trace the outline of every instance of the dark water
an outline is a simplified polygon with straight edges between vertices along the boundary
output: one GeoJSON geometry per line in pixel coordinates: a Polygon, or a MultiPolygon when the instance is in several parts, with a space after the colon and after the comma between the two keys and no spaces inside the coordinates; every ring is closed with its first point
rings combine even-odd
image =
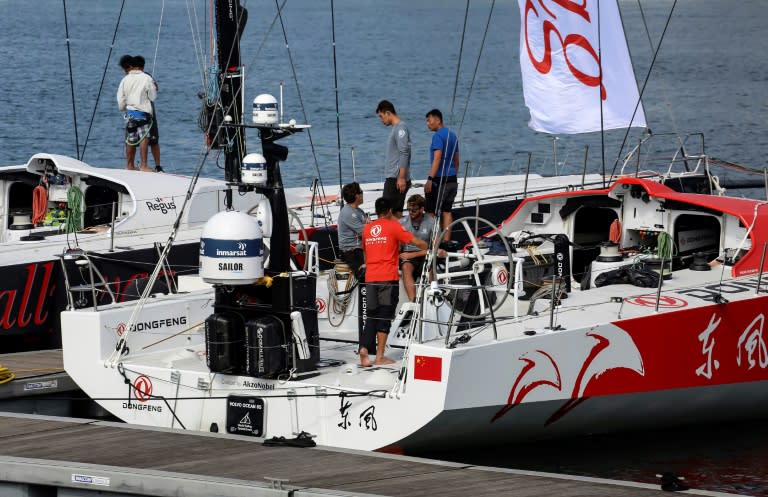
{"type": "MultiPolygon", "coordinates": [[[[358,179],[374,181],[381,178],[383,145],[387,132],[373,113],[379,98],[390,98],[413,131],[413,166],[417,176],[426,174],[429,133],[424,124],[425,111],[437,106],[460,133],[462,156],[478,174],[502,174],[522,169],[526,151],[534,151],[533,169],[553,175],[553,137],[530,131],[522,95],[518,57],[519,13],[516,0],[497,0],[479,63],[478,55],[492,1],[471,1],[455,99],[453,99],[466,0],[335,0],[336,61],[339,86],[341,148],[337,144],[330,0],[288,0],[282,18],[291,52],[289,57],[273,0],[242,1],[250,12],[241,50],[247,73],[246,104],[263,91],[279,95],[279,82],[284,81],[284,116],[313,124],[311,134],[290,138],[291,154],[282,171],[291,186],[308,184],[319,174],[328,186],[339,183],[339,154],[344,182],[351,178],[353,149],[358,179]]],[[[122,53],[142,53],[160,86],[158,109],[164,166],[171,171],[191,172],[200,160],[202,141],[197,124],[202,77],[209,60],[199,52],[208,46],[208,13],[201,0],[139,0],[126,2],[112,47],[121,2],[82,0],[66,2],[79,141],[86,162],[107,167],[122,166],[121,118],[116,108],[115,91],[123,72],[115,64],[122,53]]],[[[708,154],[761,169],[767,165],[761,147],[768,110],[768,58],[765,54],[767,20],[764,0],[678,0],[644,94],[646,117],[653,132],[704,132],[708,154]]],[[[76,156],[63,4],[62,0],[0,0],[0,44],[3,118],[0,122],[0,164],[20,163],[39,150],[76,156]]],[[[645,81],[653,54],[649,38],[656,47],[674,0],[642,0],[640,4],[649,29],[646,33],[637,0],[619,1],[638,80],[645,81]]],[[[573,173],[581,171],[585,143],[589,143],[590,171],[599,171],[602,161],[599,133],[585,136],[560,136],[555,145],[559,172],[573,173]]],[[[610,170],[625,132],[616,130],[606,135],[605,162],[610,170]]],[[[219,176],[214,159],[204,165],[204,175],[219,176]]],[[[638,136],[632,132],[628,140],[633,146],[638,136]]]]}
{"type": "MultiPolygon", "coordinates": [[[[607,133],[603,155],[598,134],[554,139],[528,130],[518,63],[519,14],[516,0],[497,0],[481,59],[477,60],[491,1],[472,0],[454,100],[461,32],[464,21],[465,0],[335,0],[334,5],[341,146],[337,144],[330,0],[288,0],[282,18],[290,48],[289,58],[274,1],[243,1],[250,13],[241,51],[248,75],[246,104],[263,91],[279,96],[279,83],[284,82],[284,116],[312,124],[312,132],[286,141],[292,151],[282,170],[288,186],[308,185],[319,175],[328,187],[339,183],[339,156],[343,181],[351,180],[353,151],[358,180],[373,181],[381,179],[383,143],[388,132],[373,114],[377,101],[390,98],[413,132],[415,175],[426,175],[429,134],[424,125],[424,113],[435,106],[443,110],[449,124],[460,131],[462,157],[476,174],[503,174],[523,169],[527,151],[534,151],[534,170],[552,175],[555,151],[559,172],[580,173],[585,144],[590,144],[590,171],[600,171],[602,154],[609,169],[615,161],[624,132],[607,133]]],[[[122,167],[122,120],[116,108],[115,91],[122,75],[116,60],[124,53],[143,54],[160,86],[158,110],[164,168],[190,174],[201,161],[202,136],[197,127],[198,93],[205,90],[202,78],[208,64],[208,12],[201,2],[182,0],[135,0],[127,2],[119,24],[120,2],[81,0],[67,2],[70,60],[68,56],[62,0],[0,0],[0,96],[0,164],[22,163],[38,151],[77,155],[74,120],[76,116],[79,148],[86,162],[103,167],[122,167]],[[75,105],[70,95],[70,65],[74,81],[75,105]]],[[[654,132],[704,133],[708,154],[761,169],[767,166],[763,145],[768,117],[768,20],[765,0],[678,0],[643,95],[648,124],[654,132]]],[[[768,430],[758,421],[635,435],[600,437],[485,452],[435,455],[474,463],[652,482],[657,472],[675,471],[697,488],[768,496],[768,430]]],[[[619,1],[638,82],[644,80],[674,0],[643,0],[619,1]]],[[[204,163],[204,176],[221,177],[214,156],[204,163]]]]}
{"type": "Polygon", "coordinates": [[[543,442],[472,451],[432,454],[425,456],[472,464],[623,480],[652,484],[660,484],[659,474],[670,473],[683,478],[683,483],[693,489],[757,496],[768,496],[768,428],[764,420],[749,420],[712,425],[693,425],[679,428],[608,435],[597,435],[553,442],[543,442]]]}

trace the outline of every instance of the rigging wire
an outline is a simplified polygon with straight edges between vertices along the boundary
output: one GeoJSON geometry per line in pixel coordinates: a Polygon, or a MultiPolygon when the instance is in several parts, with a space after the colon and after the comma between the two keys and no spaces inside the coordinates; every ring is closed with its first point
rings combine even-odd
{"type": "MultiPolygon", "coordinates": [[[[289,46],[285,26],[282,15],[282,8],[278,8],[278,17],[282,31],[284,41],[292,73],[293,78],[296,88],[300,106],[304,121],[308,123],[309,121],[306,113],[306,109],[300,87],[291,50],[289,46]]],[[[326,196],[324,184],[318,162],[316,148],[312,138],[311,129],[307,128],[307,133],[313,158],[315,169],[323,198],[327,197],[326,196]]],[[[275,6],[278,7],[278,0],[275,0],[275,6]]]]}
{"type": "Polygon", "coordinates": [[[187,17],[191,35],[192,35],[193,53],[194,53],[197,61],[198,72],[201,79],[201,88],[206,88],[205,77],[205,66],[206,68],[205,56],[200,34],[198,32],[195,28],[200,24],[198,15],[195,6],[195,1],[187,0],[187,17]]]}
{"type": "Polygon", "coordinates": [[[470,0],[467,0],[465,10],[462,33],[460,43],[459,53],[455,78],[454,82],[453,93],[451,101],[451,105],[449,122],[454,125],[454,106],[456,99],[457,90],[463,54],[464,43],[467,25],[470,0]]]}
{"type": "Polygon", "coordinates": [[[161,6],[160,18],[158,26],[155,48],[152,65],[152,74],[155,80],[156,78],[156,63],[159,46],[161,30],[163,21],[165,4],[165,0],[163,0],[161,6]]]}
{"type": "MultiPolygon", "coordinates": [[[[675,134],[678,135],[678,126],[674,114],[671,110],[671,105],[669,105],[670,100],[667,86],[662,84],[662,91],[664,94],[664,99],[667,104],[665,108],[669,114],[669,118],[672,123],[672,127],[675,134]]],[[[646,35],[651,51],[656,50],[653,42],[651,36],[643,7],[639,0],[637,2],[646,35]]],[[[632,60],[631,52],[630,54],[630,60],[632,60]]]]}
{"type": "MultiPolygon", "coordinates": [[[[198,181],[204,165],[210,153],[211,146],[210,144],[205,147],[205,151],[200,159],[192,177],[184,199],[179,209],[171,231],[162,251],[158,257],[158,261],[147,281],[147,284],[132,311],[126,325],[126,332],[117,343],[114,350],[109,358],[105,362],[108,364],[114,364],[123,354],[127,348],[127,339],[133,329],[138,317],[143,310],[144,305],[148,302],[151,293],[160,273],[164,267],[172,246],[178,234],[182,219],[184,215],[198,181]]],[[[220,133],[222,128],[216,130],[217,135],[220,133]]],[[[210,143],[215,143],[216,135],[210,143]]]]}
{"type": "MultiPolygon", "coordinates": [[[[602,58],[601,31],[601,10],[598,2],[597,7],[597,25],[599,72],[600,76],[597,97],[599,99],[600,117],[600,125],[601,157],[601,161],[603,188],[606,188],[605,179],[605,141],[604,118],[604,108],[602,96],[603,77],[602,58]]],[[[555,168],[557,168],[557,164],[555,164],[555,168]]],[[[554,304],[554,297],[552,303],[554,304]]]]}
{"type": "MultiPolygon", "coordinates": [[[[119,11],[110,47],[98,91],[96,97],[94,106],[90,121],[86,138],[83,147],[82,154],[80,154],[78,158],[80,159],[84,158],[85,153],[98,106],[98,105],[103,88],[112,52],[114,48],[116,38],[125,4],[125,0],[123,0],[119,11]]],[[[74,93],[73,95],[73,106],[74,104],[74,93]]]]}
{"type": "MultiPolygon", "coordinates": [[[[74,88],[71,53],[71,48],[68,28],[68,24],[66,0],[62,0],[63,2],[64,19],[65,31],[65,35],[67,50],[69,73],[70,81],[71,99],[73,114],[75,136],[76,148],[76,156],[79,160],[81,157],[80,152],[76,111],[76,106],[74,88]]],[[[84,154],[85,147],[84,146],[83,152],[84,154]]]]}
{"type": "Polygon", "coordinates": [[[342,169],[341,148],[340,125],[339,98],[339,92],[337,70],[336,38],[335,25],[335,19],[334,0],[330,1],[331,8],[332,45],[333,57],[334,87],[336,115],[337,152],[339,175],[339,192],[342,188],[342,169]]]}
{"type": "MultiPolygon", "coordinates": [[[[671,8],[657,46],[654,52],[652,60],[642,85],[639,92],[639,97],[637,102],[630,122],[633,120],[638,110],[642,100],[642,97],[646,88],[652,71],[656,61],[668,28],[678,0],[674,0],[673,4],[671,8]]],[[[629,136],[630,128],[627,127],[624,137],[615,162],[610,176],[611,180],[615,176],[616,170],[621,159],[621,155],[629,136]]]]}
{"type": "Polygon", "coordinates": [[[487,37],[493,12],[495,6],[496,0],[492,0],[491,6],[489,12],[477,59],[474,70],[469,89],[462,113],[462,116],[459,125],[459,132],[456,134],[460,136],[469,102],[477,75],[479,67],[479,65],[482,55],[487,37]]]}

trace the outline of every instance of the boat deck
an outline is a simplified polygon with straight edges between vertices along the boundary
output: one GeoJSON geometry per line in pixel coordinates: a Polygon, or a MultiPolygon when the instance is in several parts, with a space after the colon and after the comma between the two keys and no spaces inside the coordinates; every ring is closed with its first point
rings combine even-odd
{"type": "MultiPolygon", "coordinates": [[[[237,437],[228,435],[146,428],[107,422],[0,413],[0,467],[0,490],[21,483],[29,493],[36,485],[111,493],[159,496],[289,496],[349,495],[414,496],[440,495],[444,496],[489,495],[521,497],[550,495],[569,496],[650,496],[667,494],[654,485],[491,468],[381,454],[322,448],[271,447],[262,445],[262,439],[237,437]]],[[[727,495],[721,493],[694,490],[685,493],[701,495],[727,495]]]]}

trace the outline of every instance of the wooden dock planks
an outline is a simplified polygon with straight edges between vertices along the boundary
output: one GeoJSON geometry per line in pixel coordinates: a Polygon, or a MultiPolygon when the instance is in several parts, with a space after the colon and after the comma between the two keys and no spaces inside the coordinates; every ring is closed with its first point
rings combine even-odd
{"type": "MultiPolygon", "coordinates": [[[[443,497],[488,495],[518,497],[549,496],[628,496],[639,497],[669,495],[654,487],[647,485],[488,468],[372,453],[320,448],[264,447],[260,440],[219,434],[153,429],[108,422],[0,413],[0,458],[19,458],[36,461],[51,461],[51,465],[39,464],[39,479],[35,483],[43,484],[51,478],[45,474],[60,462],[110,479],[116,487],[126,473],[133,475],[131,491],[144,490],[154,492],[146,495],[195,495],[201,481],[231,481],[252,484],[251,495],[282,495],[270,488],[272,479],[284,480],[285,496],[290,489],[295,497],[303,495],[372,495],[414,497],[439,495],[443,497]],[[147,485],[158,476],[166,475],[166,486],[147,485]],[[260,494],[257,489],[269,489],[268,493],[260,494]],[[141,482],[143,473],[148,482],[141,482]],[[95,471],[92,465],[100,465],[95,471]]],[[[243,495],[217,489],[215,496],[243,495]]],[[[710,491],[697,494],[716,495],[710,491]]]]}

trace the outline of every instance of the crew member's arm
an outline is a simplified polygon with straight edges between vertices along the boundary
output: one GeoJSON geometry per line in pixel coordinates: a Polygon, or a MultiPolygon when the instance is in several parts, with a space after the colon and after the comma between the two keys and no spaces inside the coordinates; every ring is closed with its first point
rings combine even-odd
{"type": "Polygon", "coordinates": [[[442,151],[443,150],[439,149],[434,150],[434,155],[433,159],[428,176],[426,183],[425,181],[424,189],[425,193],[430,193],[432,189],[432,179],[435,178],[439,169],[439,165],[442,157],[442,151]]]}
{"type": "Polygon", "coordinates": [[[453,156],[453,160],[456,173],[457,177],[459,175],[460,161],[460,154],[458,150],[457,148],[453,156]]]}
{"type": "Polygon", "coordinates": [[[399,156],[398,161],[399,171],[397,179],[397,188],[401,193],[405,193],[407,186],[407,181],[409,172],[411,149],[409,131],[405,128],[401,128],[402,136],[397,136],[397,144],[399,156]]]}

